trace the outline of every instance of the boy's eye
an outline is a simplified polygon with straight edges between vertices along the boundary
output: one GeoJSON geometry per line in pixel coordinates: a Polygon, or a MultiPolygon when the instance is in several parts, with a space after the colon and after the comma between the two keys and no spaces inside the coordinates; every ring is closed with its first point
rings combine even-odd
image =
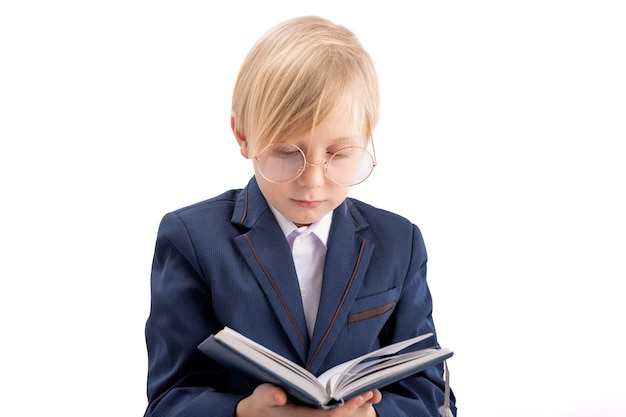
{"type": "Polygon", "coordinates": [[[291,157],[295,155],[300,155],[300,153],[299,151],[295,151],[281,150],[283,151],[278,151],[277,154],[278,156],[283,158],[287,158],[291,157]]]}
{"type": "Polygon", "coordinates": [[[286,159],[297,157],[301,157],[301,152],[297,148],[293,146],[285,146],[279,145],[281,146],[274,146],[270,147],[270,151],[269,153],[273,158],[286,159]]]}
{"type": "Polygon", "coordinates": [[[334,159],[338,159],[349,158],[353,155],[354,151],[354,148],[350,147],[346,147],[348,148],[343,148],[338,150],[334,152],[329,152],[329,157],[334,155],[334,159]]]}

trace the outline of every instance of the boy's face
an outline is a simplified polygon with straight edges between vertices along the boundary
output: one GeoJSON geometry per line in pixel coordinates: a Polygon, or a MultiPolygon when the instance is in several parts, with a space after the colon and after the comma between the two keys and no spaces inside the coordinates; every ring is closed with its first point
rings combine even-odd
{"type": "Polygon", "coordinates": [[[329,179],[322,166],[330,157],[334,153],[345,146],[358,144],[363,145],[363,133],[351,117],[345,117],[349,112],[344,112],[339,109],[331,114],[326,120],[312,131],[299,137],[284,139],[283,142],[294,144],[301,148],[305,155],[307,163],[304,172],[296,179],[287,183],[278,183],[270,182],[259,173],[258,162],[254,164],[256,179],[263,194],[267,201],[287,218],[299,227],[310,224],[318,220],[341,204],[348,194],[350,187],[338,185],[329,179]]]}

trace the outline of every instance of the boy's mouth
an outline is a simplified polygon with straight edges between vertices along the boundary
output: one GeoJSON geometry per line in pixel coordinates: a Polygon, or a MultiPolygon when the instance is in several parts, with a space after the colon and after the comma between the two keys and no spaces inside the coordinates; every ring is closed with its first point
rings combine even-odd
{"type": "Polygon", "coordinates": [[[322,203],[322,201],[318,201],[300,200],[294,200],[295,204],[303,208],[315,208],[319,207],[322,203]]]}

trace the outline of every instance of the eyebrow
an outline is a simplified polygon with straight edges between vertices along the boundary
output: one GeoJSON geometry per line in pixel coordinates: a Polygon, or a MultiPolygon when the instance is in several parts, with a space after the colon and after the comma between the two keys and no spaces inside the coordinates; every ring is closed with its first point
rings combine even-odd
{"type": "MultiPolygon", "coordinates": [[[[356,143],[360,144],[365,143],[369,140],[362,136],[341,136],[339,137],[333,138],[323,142],[325,142],[326,147],[330,147],[340,145],[351,145],[356,143]]],[[[307,147],[312,142],[318,142],[314,140],[306,142],[299,142],[293,143],[302,148],[307,147]]]]}
{"type": "Polygon", "coordinates": [[[331,140],[330,142],[334,143],[349,142],[355,142],[363,140],[363,141],[367,140],[364,137],[360,136],[343,136],[331,140]]]}

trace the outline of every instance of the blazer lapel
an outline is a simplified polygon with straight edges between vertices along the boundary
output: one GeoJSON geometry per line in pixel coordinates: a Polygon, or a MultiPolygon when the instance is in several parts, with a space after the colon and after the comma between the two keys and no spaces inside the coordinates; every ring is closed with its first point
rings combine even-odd
{"type": "Polygon", "coordinates": [[[307,357],[306,366],[312,373],[317,373],[326,355],[334,343],[343,326],[346,322],[348,314],[362,283],[375,246],[373,241],[367,237],[367,233],[358,233],[367,228],[367,223],[347,200],[335,210],[328,241],[328,245],[324,269],[322,292],[311,345],[307,357]]]}
{"type": "Polygon", "coordinates": [[[247,232],[235,238],[236,244],[255,276],[266,297],[273,309],[283,329],[303,362],[307,355],[309,340],[301,299],[298,281],[289,246],[280,228],[259,189],[256,181],[252,179],[237,201],[232,219],[233,222],[249,228],[247,232]]]}
{"type": "Polygon", "coordinates": [[[235,238],[235,243],[251,269],[289,339],[301,360],[312,373],[317,373],[347,319],[348,314],[361,286],[375,246],[367,231],[367,223],[347,199],[334,211],[324,269],[321,298],[312,339],[309,340],[297,276],[290,248],[277,222],[253,178],[237,200],[231,222],[249,230],[235,238]]]}

